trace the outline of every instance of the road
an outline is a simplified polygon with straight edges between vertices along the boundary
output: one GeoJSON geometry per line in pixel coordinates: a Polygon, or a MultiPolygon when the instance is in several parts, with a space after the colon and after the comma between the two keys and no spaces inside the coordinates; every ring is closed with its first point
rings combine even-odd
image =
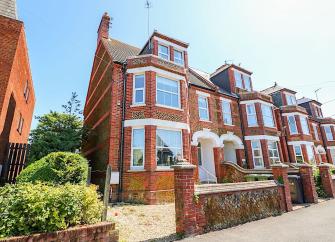
{"type": "Polygon", "coordinates": [[[286,213],[280,216],[263,219],[258,221],[252,222],[235,227],[219,231],[212,232],[183,240],[186,242],[202,242],[206,241],[235,242],[283,242],[335,242],[335,235],[334,231],[335,225],[335,200],[330,200],[304,208],[299,209],[289,213],[286,213]]]}

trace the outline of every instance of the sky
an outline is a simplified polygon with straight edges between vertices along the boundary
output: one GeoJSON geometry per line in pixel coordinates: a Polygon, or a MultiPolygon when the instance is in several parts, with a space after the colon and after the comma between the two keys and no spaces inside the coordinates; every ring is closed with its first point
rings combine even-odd
{"type": "MultiPolygon", "coordinates": [[[[190,66],[211,73],[226,61],[234,62],[253,72],[253,85],[256,90],[262,90],[273,85],[275,81],[280,85],[296,91],[298,98],[305,97],[316,98],[315,90],[321,88],[318,92],[319,101],[324,103],[323,110],[325,116],[335,115],[335,75],[333,74],[335,51],[335,1],[329,0],[185,0],[151,0],[152,6],[150,10],[150,33],[155,29],[162,33],[181,40],[190,44],[188,52],[190,66]]],[[[29,0],[17,0],[19,20],[24,21],[36,98],[35,115],[43,115],[51,110],[62,111],[61,107],[70,97],[72,92],[76,91],[84,105],[96,46],[97,29],[104,12],[108,12],[113,19],[110,33],[111,37],[135,46],[142,48],[148,38],[147,21],[147,11],[144,0],[29,0]]],[[[32,127],[36,126],[35,120],[32,127]]]]}

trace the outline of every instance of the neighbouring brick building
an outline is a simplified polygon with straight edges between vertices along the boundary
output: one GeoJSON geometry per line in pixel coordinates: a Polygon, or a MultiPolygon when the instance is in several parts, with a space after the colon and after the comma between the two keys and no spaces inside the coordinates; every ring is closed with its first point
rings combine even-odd
{"type": "Polygon", "coordinates": [[[19,143],[27,143],[32,119],[35,102],[34,88],[31,74],[24,28],[23,22],[17,19],[16,4],[16,0],[0,0],[0,168],[3,162],[4,155],[8,142],[19,143]]]}
{"type": "Polygon", "coordinates": [[[322,117],[321,103],[305,98],[296,101],[295,91],[275,85],[263,91],[254,91],[252,83],[252,72],[234,64],[224,64],[213,73],[207,73],[188,66],[188,44],[155,31],[150,37],[142,49],[132,46],[109,37],[110,18],[106,12],[102,18],[98,31],[97,46],[84,111],[84,122],[91,130],[89,138],[82,151],[90,161],[93,170],[92,181],[98,184],[104,184],[107,163],[112,167],[112,177],[110,182],[113,194],[112,199],[129,200],[138,200],[153,204],[173,200],[173,170],[169,167],[181,158],[188,160],[197,166],[195,177],[200,182],[223,182],[220,166],[222,161],[231,161],[243,167],[254,169],[270,168],[271,164],[279,160],[286,163],[306,162],[311,163],[328,162],[332,164],[335,160],[335,120],[322,117]]]}

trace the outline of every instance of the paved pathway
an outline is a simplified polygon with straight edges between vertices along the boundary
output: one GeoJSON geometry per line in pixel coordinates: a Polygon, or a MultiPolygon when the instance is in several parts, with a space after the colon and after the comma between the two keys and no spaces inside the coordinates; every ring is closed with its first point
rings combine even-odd
{"type": "Polygon", "coordinates": [[[218,241],[223,242],[275,242],[327,242],[335,242],[335,235],[334,231],[335,227],[335,200],[330,200],[309,207],[296,210],[292,212],[283,214],[282,216],[272,217],[231,228],[219,231],[212,232],[192,238],[185,239],[184,241],[203,241],[207,241],[214,242],[218,241]]]}

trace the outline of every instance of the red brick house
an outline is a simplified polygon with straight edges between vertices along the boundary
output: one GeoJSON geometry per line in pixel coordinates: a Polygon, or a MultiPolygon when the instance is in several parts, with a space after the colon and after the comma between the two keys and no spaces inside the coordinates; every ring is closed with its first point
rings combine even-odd
{"type": "Polygon", "coordinates": [[[112,177],[110,182],[113,194],[112,199],[129,200],[137,200],[152,204],[173,200],[173,170],[169,167],[179,159],[183,158],[198,166],[195,175],[199,182],[223,182],[220,166],[222,161],[230,161],[250,169],[259,169],[270,168],[271,164],[279,160],[286,163],[307,162],[332,162],[335,158],[332,147],[333,141],[327,128],[323,132],[322,127],[330,127],[334,133],[334,120],[317,117],[294,98],[295,92],[276,85],[260,92],[254,91],[252,83],[252,72],[232,64],[221,65],[214,73],[207,73],[188,66],[188,44],[155,31],[141,49],[127,44],[109,37],[110,17],[105,13],[99,26],[97,46],[84,111],[84,122],[92,131],[87,143],[83,146],[83,152],[90,161],[93,170],[92,181],[103,185],[107,163],[112,167],[112,177]],[[318,137],[312,132],[315,126],[318,133],[318,137]]]}
{"type": "Polygon", "coordinates": [[[19,143],[27,143],[32,119],[35,102],[34,90],[30,68],[24,26],[23,22],[17,19],[16,6],[15,0],[0,0],[0,167],[3,162],[3,158],[8,142],[19,143]]]}

